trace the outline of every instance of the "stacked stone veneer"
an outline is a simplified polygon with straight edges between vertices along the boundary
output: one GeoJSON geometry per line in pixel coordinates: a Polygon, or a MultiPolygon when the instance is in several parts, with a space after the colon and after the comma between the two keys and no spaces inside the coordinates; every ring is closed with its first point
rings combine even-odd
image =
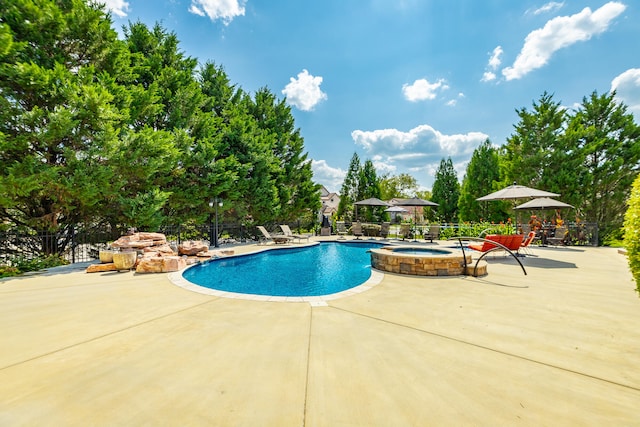
{"type": "MultiPolygon", "coordinates": [[[[464,265],[464,259],[462,255],[457,253],[437,255],[429,254],[419,255],[396,252],[386,249],[371,249],[371,264],[373,268],[383,271],[394,273],[421,276],[456,276],[465,274],[464,265]]],[[[467,265],[471,265],[472,259],[471,255],[466,255],[467,261],[467,265]]]]}

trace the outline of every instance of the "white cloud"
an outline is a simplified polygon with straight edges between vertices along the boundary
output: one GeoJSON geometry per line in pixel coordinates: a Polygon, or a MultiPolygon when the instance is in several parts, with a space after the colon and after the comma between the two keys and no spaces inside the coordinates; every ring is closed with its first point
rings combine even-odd
{"type": "Polygon", "coordinates": [[[501,64],[501,58],[500,58],[503,52],[503,50],[501,46],[497,46],[493,51],[489,60],[488,65],[489,69],[494,70],[496,70],[501,64]]]}
{"type": "Polygon", "coordinates": [[[382,129],[370,131],[355,130],[351,134],[355,144],[363,148],[369,158],[375,158],[374,164],[384,164],[386,168],[403,173],[410,173],[420,182],[433,181],[433,173],[437,168],[442,158],[451,157],[454,163],[468,162],[475,148],[487,139],[489,135],[479,132],[471,132],[464,134],[445,135],[428,125],[420,125],[406,132],[395,129],[382,129]]]}
{"type": "Polygon", "coordinates": [[[481,80],[483,82],[487,82],[492,81],[496,79],[496,74],[492,72],[488,71],[485,71],[487,72],[484,72],[482,77],[481,80]]]}
{"type": "Polygon", "coordinates": [[[461,92],[459,92],[457,97],[458,99],[453,99],[449,100],[446,104],[448,106],[453,107],[457,105],[458,100],[464,98],[464,94],[461,92]]]}
{"type": "Polygon", "coordinates": [[[634,113],[636,117],[640,117],[640,68],[634,68],[625,71],[613,79],[611,83],[611,91],[616,91],[616,98],[624,103],[628,107],[630,112],[634,113]]]}
{"type": "Polygon", "coordinates": [[[503,54],[503,50],[501,46],[498,46],[491,52],[486,69],[481,79],[481,82],[489,82],[495,80],[497,76],[494,71],[500,66],[502,61],[500,56],[503,54]]]}
{"type": "Polygon", "coordinates": [[[189,8],[189,12],[202,16],[208,16],[213,21],[221,19],[226,26],[236,17],[245,15],[245,10],[244,6],[247,0],[192,0],[189,8]]]}
{"type": "Polygon", "coordinates": [[[118,17],[123,17],[127,16],[127,12],[129,8],[129,3],[123,0],[103,0],[100,2],[105,4],[107,9],[111,11],[115,15],[120,16],[118,17]]]}
{"type": "Polygon", "coordinates": [[[444,79],[440,79],[434,83],[430,83],[427,79],[417,79],[412,85],[404,84],[401,88],[406,99],[412,102],[435,99],[438,91],[443,91],[448,89],[449,87],[444,79]]]}
{"type": "Polygon", "coordinates": [[[325,160],[312,160],[312,169],[314,177],[314,182],[320,183],[326,187],[331,192],[339,192],[347,172],[339,168],[330,167],[325,160]]]}
{"type": "Polygon", "coordinates": [[[532,71],[545,65],[556,51],[569,46],[577,42],[588,40],[593,36],[602,33],[607,30],[613,19],[620,15],[627,8],[624,4],[612,1],[592,12],[590,8],[585,8],[580,12],[574,15],[557,17],[548,21],[543,28],[535,30],[526,37],[525,42],[512,67],[503,68],[502,73],[507,80],[519,79],[532,71]]]}
{"type": "MultiPolygon", "coordinates": [[[[554,12],[558,10],[564,6],[564,2],[550,2],[545,4],[539,8],[534,10],[530,13],[537,15],[545,13],[554,12]]],[[[529,12],[528,10],[527,13],[529,12]]]]}
{"type": "Polygon", "coordinates": [[[288,103],[303,111],[311,111],[320,102],[327,99],[327,95],[321,91],[320,86],[324,78],[309,74],[307,70],[303,68],[303,71],[297,75],[297,79],[291,76],[290,81],[281,92],[286,96],[288,103]]]}

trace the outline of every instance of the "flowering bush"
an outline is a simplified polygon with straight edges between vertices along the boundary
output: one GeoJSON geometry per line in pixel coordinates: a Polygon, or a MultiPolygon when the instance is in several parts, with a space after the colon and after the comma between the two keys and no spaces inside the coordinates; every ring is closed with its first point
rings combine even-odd
{"type": "Polygon", "coordinates": [[[624,232],[624,244],[627,251],[628,260],[631,271],[636,283],[637,290],[640,292],[640,174],[634,182],[629,200],[629,206],[625,215],[624,232]]]}
{"type": "Polygon", "coordinates": [[[477,223],[459,223],[456,228],[452,225],[442,225],[440,229],[440,239],[446,239],[459,236],[466,237],[482,237],[488,234],[509,234],[513,233],[513,225],[509,222],[506,224],[496,224],[488,222],[479,222],[477,223]]]}

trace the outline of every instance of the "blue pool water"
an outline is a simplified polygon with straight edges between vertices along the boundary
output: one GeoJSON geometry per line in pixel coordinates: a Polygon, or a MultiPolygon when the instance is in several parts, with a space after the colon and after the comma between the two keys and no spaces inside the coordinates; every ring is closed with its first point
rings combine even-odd
{"type": "Polygon", "coordinates": [[[188,269],[182,274],[185,279],[200,286],[230,292],[250,294],[278,296],[317,296],[335,293],[357,286],[369,279],[371,273],[369,249],[384,246],[376,242],[342,243],[335,242],[306,247],[271,250],[259,253],[213,260],[188,269]]]}

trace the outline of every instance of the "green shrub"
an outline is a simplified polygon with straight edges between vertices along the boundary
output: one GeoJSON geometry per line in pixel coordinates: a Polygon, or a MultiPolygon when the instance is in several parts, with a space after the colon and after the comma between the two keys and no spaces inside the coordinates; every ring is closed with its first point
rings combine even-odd
{"type": "Polygon", "coordinates": [[[624,232],[624,244],[627,251],[628,260],[631,271],[636,283],[637,290],[640,292],[640,175],[637,176],[634,182],[629,200],[629,206],[625,215],[624,232]]]}
{"type": "Polygon", "coordinates": [[[514,232],[513,227],[509,224],[496,224],[488,222],[478,222],[476,223],[461,223],[456,227],[452,227],[445,225],[441,226],[440,231],[440,239],[445,240],[452,237],[456,237],[460,236],[465,237],[483,237],[489,234],[510,234],[514,232]]]}
{"type": "Polygon", "coordinates": [[[49,255],[47,256],[40,256],[35,258],[15,257],[10,259],[9,262],[10,266],[1,267],[0,273],[4,271],[11,274],[2,277],[13,276],[31,271],[36,271],[52,267],[69,264],[69,262],[58,255],[49,255]]]}
{"type": "Polygon", "coordinates": [[[0,265],[0,278],[16,276],[20,274],[21,273],[16,267],[0,265]]]}

